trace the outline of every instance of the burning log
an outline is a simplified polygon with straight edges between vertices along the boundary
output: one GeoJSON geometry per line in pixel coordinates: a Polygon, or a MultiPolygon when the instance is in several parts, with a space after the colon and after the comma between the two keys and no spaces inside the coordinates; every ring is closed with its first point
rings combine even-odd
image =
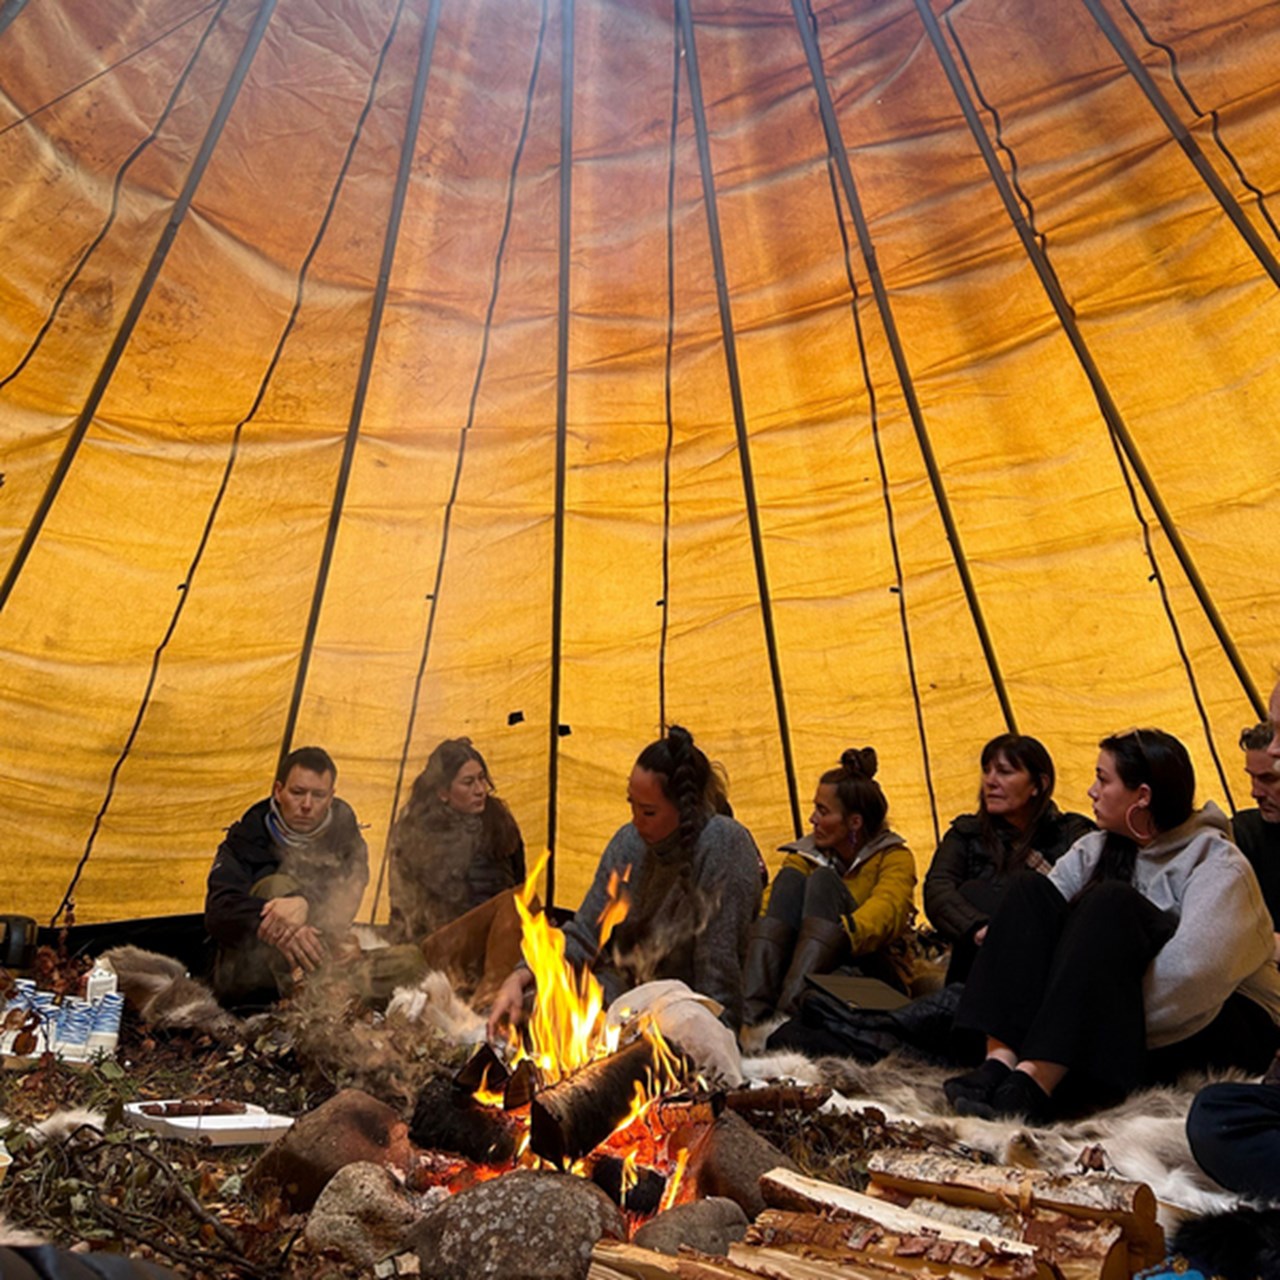
{"type": "Polygon", "coordinates": [[[615,1054],[591,1063],[572,1076],[536,1094],[530,1106],[530,1150],[563,1169],[604,1141],[631,1113],[636,1094],[653,1076],[655,1049],[650,1041],[640,1038],[615,1054]]]}
{"type": "Polygon", "coordinates": [[[409,1137],[419,1147],[455,1153],[475,1163],[500,1164],[511,1160],[515,1154],[520,1127],[503,1112],[479,1105],[467,1094],[446,1079],[442,1078],[431,1082],[419,1095],[409,1129],[409,1137]]]}

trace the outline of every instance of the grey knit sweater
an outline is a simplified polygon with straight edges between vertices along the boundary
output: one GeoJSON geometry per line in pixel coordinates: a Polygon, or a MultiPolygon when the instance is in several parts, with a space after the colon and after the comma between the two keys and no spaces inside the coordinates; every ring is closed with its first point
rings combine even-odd
{"type": "Polygon", "coordinates": [[[718,814],[709,819],[690,859],[673,838],[654,846],[647,845],[630,822],[616,832],[603,853],[592,884],[574,918],[565,928],[567,960],[593,967],[609,1001],[640,982],[675,977],[724,1006],[723,1020],[736,1029],[742,1014],[742,973],[749,927],[758,913],[762,889],[758,852],[749,831],[733,819],[718,814]],[[598,927],[607,899],[611,872],[616,874],[629,904],[628,915],[601,952],[598,927]]]}

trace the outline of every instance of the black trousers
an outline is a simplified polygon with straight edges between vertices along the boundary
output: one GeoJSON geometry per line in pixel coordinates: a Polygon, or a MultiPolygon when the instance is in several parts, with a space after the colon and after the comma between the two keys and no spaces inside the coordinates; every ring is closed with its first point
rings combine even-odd
{"type": "Polygon", "coordinates": [[[1221,1083],[1207,1086],[1197,1094],[1187,1119],[1187,1135],[1194,1157],[1206,1173],[1225,1188],[1238,1193],[1275,1200],[1280,1199],[1280,1087],[1265,1084],[1221,1083]]]}
{"type": "Polygon", "coordinates": [[[1142,1083],[1146,1053],[1142,979],[1147,966],[1174,931],[1175,922],[1127,883],[1111,881],[1094,885],[1070,905],[1044,875],[1028,870],[1014,876],[977,955],[964,990],[956,1020],[957,1027],[990,1035],[1012,1048],[1020,1057],[1063,1064],[1074,1076],[1072,1092],[1097,1101],[1112,1101],[1142,1083]]]}
{"type": "MultiPolygon", "coordinates": [[[[818,867],[807,876],[794,867],[783,867],[775,877],[766,912],[767,917],[783,920],[798,932],[805,918],[820,918],[839,924],[856,909],[857,905],[841,877],[830,867],[818,867]]],[[[847,948],[835,965],[838,972],[857,973],[877,979],[906,994],[906,987],[902,977],[888,955],[881,950],[853,957],[847,948]]]]}
{"type": "Polygon", "coordinates": [[[815,917],[838,923],[855,909],[856,904],[843,881],[835,871],[828,867],[816,867],[808,876],[793,866],[782,868],[774,878],[766,913],[768,917],[783,921],[798,931],[804,918],[815,917]]]}

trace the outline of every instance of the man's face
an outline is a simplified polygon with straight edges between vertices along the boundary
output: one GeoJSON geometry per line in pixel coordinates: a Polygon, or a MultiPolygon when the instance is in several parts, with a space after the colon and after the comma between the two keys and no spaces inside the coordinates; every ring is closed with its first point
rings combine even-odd
{"type": "Polygon", "coordinates": [[[273,795],[286,825],[296,832],[303,833],[314,831],[325,820],[334,796],[334,775],[330,772],[319,773],[294,765],[283,783],[276,781],[273,786],[273,795]]]}
{"type": "Polygon", "coordinates": [[[1272,757],[1265,748],[1245,751],[1245,770],[1251,781],[1251,796],[1256,801],[1263,820],[1269,823],[1280,823],[1280,761],[1272,757]]]}

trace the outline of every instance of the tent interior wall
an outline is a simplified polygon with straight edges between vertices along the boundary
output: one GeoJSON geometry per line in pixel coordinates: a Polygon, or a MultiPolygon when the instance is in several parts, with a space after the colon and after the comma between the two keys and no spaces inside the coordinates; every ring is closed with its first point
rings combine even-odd
{"type": "Polygon", "coordinates": [[[1135,724],[1159,724],[1189,744],[1202,798],[1248,805],[1236,736],[1260,717],[1280,644],[1274,539],[1280,507],[1280,195],[1280,7],[1240,0],[19,0],[0,3],[0,716],[5,908],[53,919],[70,884],[81,922],[197,910],[219,831],[265,791],[284,746],[327,745],[377,860],[398,802],[437,739],[467,733],[481,747],[533,850],[554,843],[556,902],[576,903],[611,832],[625,819],[624,780],[637,751],[667,722],[685,723],[728,774],[733,805],[767,853],[804,823],[814,780],[848,745],[874,744],[893,822],[926,865],[941,826],[975,803],[978,748],[1011,723],[1044,739],[1058,763],[1061,805],[1084,810],[1099,737],[1135,724]]]}

